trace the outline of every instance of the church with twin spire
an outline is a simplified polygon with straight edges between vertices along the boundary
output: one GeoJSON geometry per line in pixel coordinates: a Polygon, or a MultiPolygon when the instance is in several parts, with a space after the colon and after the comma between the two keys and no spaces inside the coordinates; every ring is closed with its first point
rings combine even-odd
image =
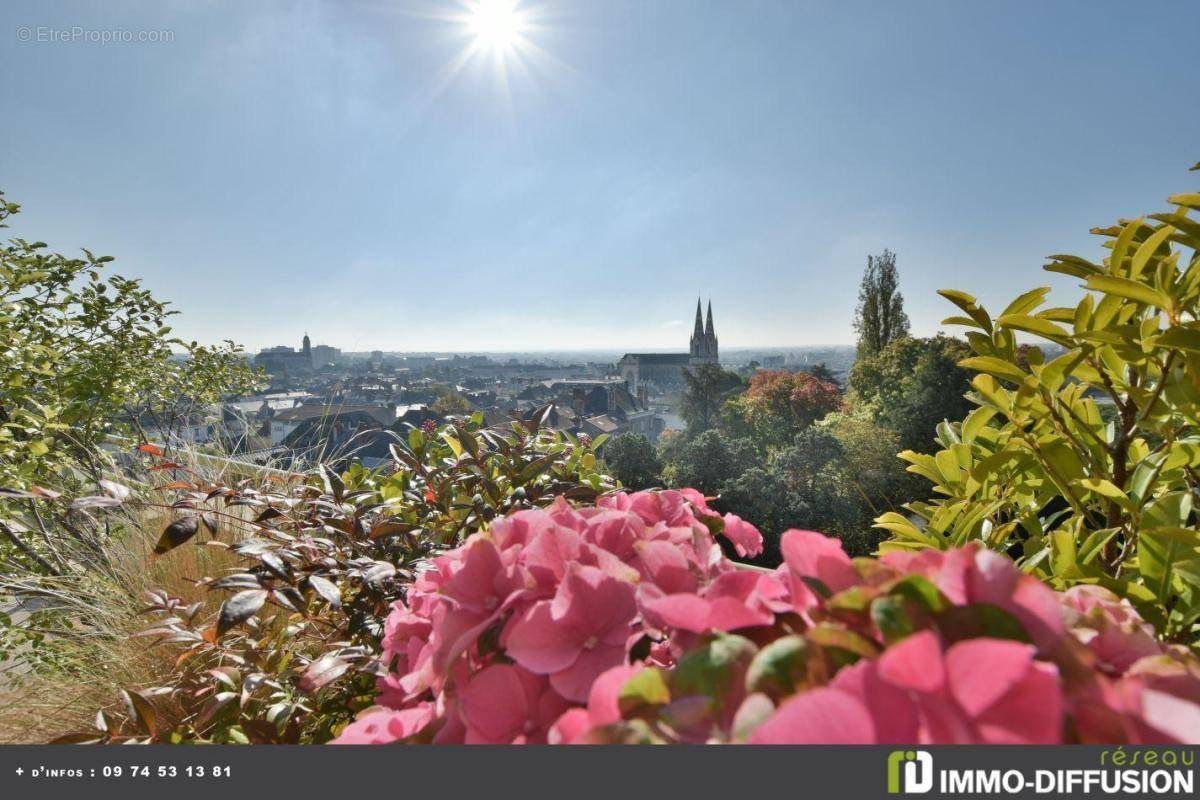
{"type": "Polygon", "coordinates": [[[698,297],[694,328],[690,343],[689,365],[719,364],[718,340],[715,333],[711,298],[708,304],[707,313],[707,322],[702,325],[701,302],[698,297]]]}
{"type": "Polygon", "coordinates": [[[698,297],[696,309],[694,328],[688,353],[626,353],[617,364],[618,371],[632,393],[643,398],[648,394],[668,393],[681,388],[683,381],[683,369],[705,365],[719,365],[719,348],[714,323],[711,299],[708,304],[706,320],[703,312],[702,301],[698,297]]]}

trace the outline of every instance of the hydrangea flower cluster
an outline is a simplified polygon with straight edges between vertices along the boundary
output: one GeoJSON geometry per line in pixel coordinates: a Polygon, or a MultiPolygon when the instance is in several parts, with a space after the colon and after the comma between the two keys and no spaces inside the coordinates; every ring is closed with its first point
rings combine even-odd
{"type": "Polygon", "coordinates": [[[686,490],[607,495],[593,507],[575,508],[561,500],[548,509],[515,512],[433,561],[387,618],[378,702],[342,731],[337,743],[570,743],[603,742],[902,743],[1200,742],[1200,663],[1186,651],[1161,645],[1130,605],[1100,587],[1082,586],[1058,594],[996,553],[971,546],[952,551],[893,552],[876,559],[850,559],[838,541],[810,531],[788,530],[780,541],[785,563],[773,571],[740,568],[725,556],[713,535],[724,535],[741,558],[762,552],[762,536],[737,516],[715,514],[696,491],[686,490]]]}

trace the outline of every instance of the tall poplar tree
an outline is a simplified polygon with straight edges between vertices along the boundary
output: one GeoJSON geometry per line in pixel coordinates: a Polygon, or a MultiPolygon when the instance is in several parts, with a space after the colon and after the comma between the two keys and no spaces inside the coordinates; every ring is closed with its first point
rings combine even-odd
{"type": "Polygon", "coordinates": [[[868,262],[861,285],[854,324],[858,337],[857,354],[860,359],[876,355],[890,342],[908,336],[910,331],[909,319],[904,311],[894,253],[886,248],[881,255],[868,257],[868,262]]]}

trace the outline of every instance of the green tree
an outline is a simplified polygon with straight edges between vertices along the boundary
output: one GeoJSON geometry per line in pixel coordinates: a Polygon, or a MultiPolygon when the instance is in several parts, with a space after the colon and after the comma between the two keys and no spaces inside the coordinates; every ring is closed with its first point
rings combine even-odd
{"type": "Polygon", "coordinates": [[[744,389],[745,385],[739,376],[711,363],[683,369],[684,387],[680,400],[679,411],[687,426],[688,436],[694,436],[718,425],[723,404],[728,398],[744,389]]]}
{"type": "Polygon", "coordinates": [[[678,487],[691,487],[707,495],[715,495],[729,478],[739,475],[758,460],[753,444],[745,440],[729,438],[718,430],[708,430],[688,440],[681,448],[677,460],[672,464],[673,483],[678,487]]]}
{"type": "Polygon", "coordinates": [[[451,391],[447,391],[436,399],[430,408],[441,416],[462,416],[469,415],[472,411],[472,407],[469,401],[461,395],[451,391]]]}
{"type": "Polygon", "coordinates": [[[871,516],[862,496],[852,484],[846,452],[839,441],[825,429],[809,428],[796,436],[792,444],[776,453],[767,467],[752,467],[723,483],[720,495],[720,509],[736,514],[758,526],[764,537],[764,552],[759,562],[770,565],[779,563],[778,540],[784,531],[790,528],[815,530],[841,538],[848,551],[855,555],[865,555],[871,551],[879,535],[870,530],[871,516]]]}
{"type": "Polygon", "coordinates": [[[804,371],[821,381],[831,384],[840,389],[840,383],[832,369],[824,362],[820,362],[811,366],[804,371]]]}
{"type": "Polygon", "coordinates": [[[858,338],[858,358],[870,357],[879,352],[891,342],[909,336],[909,321],[904,309],[902,295],[899,290],[899,281],[894,252],[885,249],[881,255],[868,257],[868,263],[862,280],[854,323],[858,338]]]}
{"type": "Polygon", "coordinates": [[[643,434],[628,432],[616,437],[603,446],[602,453],[604,461],[612,471],[613,475],[627,488],[635,490],[647,489],[662,484],[661,472],[663,468],[654,445],[643,434]]]}
{"type": "MultiPolygon", "coordinates": [[[[100,445],[113,433],[130,432],[130,423],[152,408],[160,419],[171,419],[253,386],[257,380],[234,345],[206,347],[172,338],[168,318],[175,313],[134,280],[103,273],[111,257],[97,257],[84,249],[82,259],[49,252],[45,243],[13,238],[0,249],[0,489],[6,489],[7,500],[0,498],[0,533],[12,549],[0,551],[0,555],[25,568],[51,571],[52,536],[68,534],[47,529],[35,505],[46,497],[41,487],[71,490],[70,483],[84,478],[94,485],[109,464],[100,445]]],[[[0,228],[20,209],[0,197],[0,228]]]]}
{"type": "Polygon", "coordinates": [[[889,510],[897,510],[905,503],[922,496],[925,490],[919,478],[905,471],[905,463],[897,455],[902,449],[897,433],[877,422],[867,410],[861,408],[830,414],[817,425],[835,437],[842,447],[846,469],[846,479],[874,516],[889,510]]]}
{"type": "Polygon", "coordinates": [[[853,405],[868,407],[876,420],[898,434],[902,449],[927,451],[932,447],[935,428],[941,421],[961,418],[971,406],[965,395],[970,391],[970,373],[957,364],[969,351],[967,344],[951,337],[939,336],[925,339],[903,338],[890,343],[876,355],[857,360],[848,379],[853,405]]]}

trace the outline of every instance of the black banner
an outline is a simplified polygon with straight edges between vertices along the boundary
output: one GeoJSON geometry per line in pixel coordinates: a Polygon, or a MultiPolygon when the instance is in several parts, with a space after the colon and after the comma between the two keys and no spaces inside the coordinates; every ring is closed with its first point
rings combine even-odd
{"type": "Polygon", "coordinates": [[[591,797],[704,797],[745,800],[750,792],[772,797],[861,799],[913,797],[1187,797],[1195,795],[1197,747],[795,747],[528,747],[10,746],[0,748],[0,800],[51,797],[109,796],[128,798],[228,798],[261,795],[344,800],[353,792],[404,798],[458,798],[474,790],[488,797],[550,798],[591,797]]]}

